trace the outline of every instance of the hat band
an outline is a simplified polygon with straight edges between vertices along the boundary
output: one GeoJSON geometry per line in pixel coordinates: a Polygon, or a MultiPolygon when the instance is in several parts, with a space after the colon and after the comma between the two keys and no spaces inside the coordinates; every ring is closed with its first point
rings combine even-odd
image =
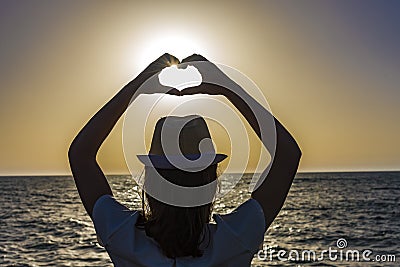
{"type": "Polygon", "coordinates": [[[193,171],[199,171],[207,167],[218,163],[228,157],[224,154],[206,153],[201,154],[169,155],[157,155],[153,154],[145,155],[137,155],[138,158],[145,166],[163,169],[180,169],[184,170],[189,169],[193,171]],[[179,167],[184,163],[185,168],[179,167]],[[201,169],[199,170],[193,170],[195,169],[201,169]]]}

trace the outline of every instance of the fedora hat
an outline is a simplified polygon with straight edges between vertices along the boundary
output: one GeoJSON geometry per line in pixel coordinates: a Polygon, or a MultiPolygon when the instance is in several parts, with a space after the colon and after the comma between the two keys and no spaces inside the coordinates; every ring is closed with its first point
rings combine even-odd
{"type": "Polygon", "coordinates": [[[212,142],[210,133],[204,118],[198,115],[190,115],[188,116],[169,116],[160,118],[156,124],[150,148],[149,154],[145,155],[137,155],[138,159],[146,166],[161,169],[201,170],[207,167],[218,163],[225,159],[228,155],[216,153],[212,142]]]}

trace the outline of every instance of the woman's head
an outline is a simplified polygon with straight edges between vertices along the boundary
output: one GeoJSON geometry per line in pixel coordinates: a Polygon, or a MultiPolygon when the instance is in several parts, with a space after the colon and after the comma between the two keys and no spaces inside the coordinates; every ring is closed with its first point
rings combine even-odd
{"type": "MultiPolygon", "coordinates": [[[[199,244],[206,238],[207,231],[206,224],[210,221],[213,203],[206,204],[201,206],[191,207],[179,207],[164,203],[152,197],[147,194],[143,194],[143,209],[141,225],[145,228],[146,234],[156,240],[167,257],[173,258],[185,256],[189,256],[198,257],[202,255],[202,251],[199,244]],[[147,203],[145,205],[145,198],[147,203]]],[[[189,172],[177,169],[156,169],[149,167],[145,167],[145,175],[144,179],[151,179],[151,175],[155,171],[164,178],[169,181],[178,185],[189,187],[199,186],[211,183],[217,179],[217,164],[214,164],[201,171],[195,172],[189,172]]]]}
{"type": "Polygon", "coordinates": [[[178,169],[194,171],[203,169],[208,166],[216,164],[224,160],[228,155],[216,153],[208,127],[204,118],[198,115],[189,115],[187,116],[169,116],[160,118],[157,122],[154,131],[149,153],[148,155],[137,155],[138,159],[146,166],[153,167],[157,169],[178,169]]]}
{"type": "Polygon", "coordinates": [[[148,155],[137,155],[145,166],[144,187],[149,192],[161,192],[176,200],[178,191],[171,191],[161,185],[160,176],[171,183],[184,187],[196,187],[208,185],[202,196],[211,197],[208,204],[193,206],[179,206],[175,203],[156,198],[146,193],[142,193],[143,213],[138,225],[144,226],[147,235],[155,239],[165,254],[171,258],[186,256],[201,256],[200,244],[204,238],[207,230],[205,225],[209,222],[213,206],[212,202],[216,193],[218,185],[215,181],[217,177],[217,164],[226,158],[226,154],[216,154],[205,119],[195,114],[183,117],[173,116],[163,117],[157,122],[154,132],[150,150],[148,155]]]}

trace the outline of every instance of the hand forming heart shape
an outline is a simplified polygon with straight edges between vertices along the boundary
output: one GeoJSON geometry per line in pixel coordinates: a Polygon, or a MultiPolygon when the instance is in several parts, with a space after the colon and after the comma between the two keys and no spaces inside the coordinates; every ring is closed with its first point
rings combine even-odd
{"type": "Polygon", "coordinates": [[[151,80],[149,86],[145,86],[152,89],[143,93],[166,93],[178,96],[198,94],[225,95],[229,90],[221,86],[215,84],[207,83],[210,81],[217,81],[221,84],[228,85],[237,85],[233,81],[214,64],[209,61],[204,57],[198,54],[194,54],[184,59],[180,62],[177,58],[167,53],[166,53],[149,65],[139,76],[144,83],[147,79],[151,80]],[[150,79],[155,73],[159,73],[158,78],[159,78],[158,85],[156,85],[154,80],[150,79]]]}

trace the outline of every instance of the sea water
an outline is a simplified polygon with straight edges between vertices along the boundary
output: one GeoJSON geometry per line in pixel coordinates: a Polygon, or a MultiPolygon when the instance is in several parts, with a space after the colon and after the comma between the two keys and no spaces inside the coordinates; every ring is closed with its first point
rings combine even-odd
{"type": "MultiPolygon", "coordinates": [[[[284,206],[279,215],[266,232],[263,245],[253,259],[252,266],[400,266],[400,172],[364,172],[362,173],[305,173],[297,174],[284,206]],[[362,253],[368,250],[372,252],[367,256],[372,262],[362,261],[362,253]],[[344,257],[350,249],[354,257],[344,257]],[[355,258],[354,250],[359,252],[359,262],[355,258]],[[327,254],[329,249],[337,251],[330,256],[327,254]],[[315,258],[306,256],[310,253],[315,253],[315,258]],[[386,260],[377,262],[377,256],[386,260]]],[[[80,201],[72,176],[36,176],[34,177],[0,177],[0,266],[113,266],[106,252],[98,243],[93,226],[80,201]]],[[[138,194],[138,187],[130,176],[107,176],[115,197],[130,208],[138,210],[141,206],[141,200],[138,194]]],[[[251,177],[245,176],[231,193],[215,203],[214,212],[227,214],[249,197],[248,186],[251,177]]]]}

